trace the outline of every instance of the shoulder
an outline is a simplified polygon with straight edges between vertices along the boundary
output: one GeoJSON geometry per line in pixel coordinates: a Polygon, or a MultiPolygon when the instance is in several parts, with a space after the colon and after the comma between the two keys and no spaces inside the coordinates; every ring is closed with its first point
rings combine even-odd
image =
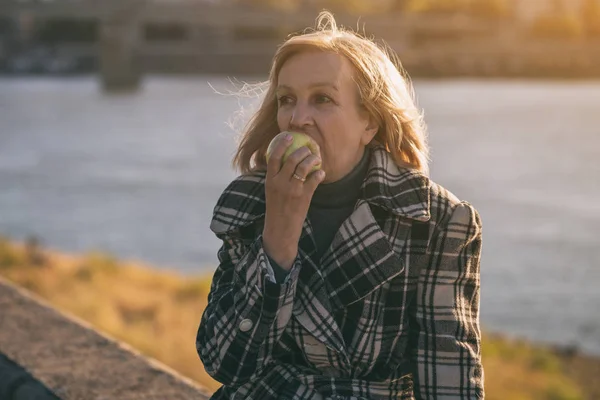
{"type": "Polygon", "coordinates": [[[481,230],[481,218],[476,208],[468,201],[459,199],[455,194],[443,186],[431,180],[430,179],[429,184],[431,222],[439,229],[449,229],[450,225],[457,227],[462,227],[467,228],[473,232],[481,230]]]}
{"type": "Polygon", "coordinates": [[[457,216],[474,209],[468,202],[458,198],[455,194],[430,178],[428,174],[402,165],[398,165],[395,160],[383,146],[377,143],[371,146],[371,164],[365,181],[365,196],[368,201],[389,211],[397,216],[411,219],[424,224],[429,223],[429,229],[446,224],[455,212],[457,216]]]}
{"type": "Polygon", "coordinates": [[[265,189],[266,171],[256,171],[246,174],[241,175],[231,181],[221,194],[214,209],[210,225],[210,229],[217,234],[221,234],[229,232],[249,224],[264,215],[265,211],[265,189]]]}

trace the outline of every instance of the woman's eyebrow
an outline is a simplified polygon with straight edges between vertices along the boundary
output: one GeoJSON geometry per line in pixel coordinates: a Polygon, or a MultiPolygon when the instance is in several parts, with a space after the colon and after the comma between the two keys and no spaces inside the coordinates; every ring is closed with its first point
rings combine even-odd
{"type": "MultiPolygon", "coordinates": [[[[338,87],[334,84],[327,82],[318,82],[316,83],[311,84],[307,87],[310,89],[322,87],[327,87],[339,92],[339,91],[338,87]]],[[[277,91],[284,90],[292,91],[295,90],[291,87],[286,85],[278,85],[276,89],[277,91]]]]}

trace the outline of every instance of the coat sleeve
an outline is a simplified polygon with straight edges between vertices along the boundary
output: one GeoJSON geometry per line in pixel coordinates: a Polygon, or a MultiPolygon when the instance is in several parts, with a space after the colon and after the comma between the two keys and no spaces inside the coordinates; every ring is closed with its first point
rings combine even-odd
{"type": "Polygon", "coordinates": [[[450,215],[434,229],[426,258],[426,265],[422,266],[419,276],[414,320],[416,332],[416,348],[413,354],[412,366],[414,366],[415,394],[418,399],[484,399],[483,372],[481,361],[481,335],[479,321],[480,283],[481,221],[478,212],[468,203],[460,202],[454,208],[450,215]]]}
{"type": "Polygon", "coordinates": [[[219,266],[214,274],[208,299],[208,304],[202,316],[196,339],[197,350],[208,374],[218,381],[226,385],[236,386],[245,383],[261,373],[271,360],[273,349],[290,320],[300,263],[297,257],[287,278],[281,283],[276,283],[272,274],[272,270],[262,244],[262,234],[250,243],[232,235],[220,235],[222,245],[218,252],[219,266]]]}

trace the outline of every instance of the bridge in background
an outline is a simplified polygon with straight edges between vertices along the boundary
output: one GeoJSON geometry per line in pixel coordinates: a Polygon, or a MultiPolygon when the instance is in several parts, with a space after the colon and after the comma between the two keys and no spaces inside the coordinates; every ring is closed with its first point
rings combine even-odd
{"type": "MultiPolygon", "coordinates": [[[[143,71],[180,73],[209,72],[243,74],[266,74],[276,48],[288,34],[313,26],[318,9],[306,9],[294,12],[286,12],[225,3],[217,4],[191,0],[0,0],[0,19],[16,28],[16,48],[21,49],[41,40],[50,43],[58,56],[94,60],[106,89],[136,87],[143,71]],[[70,37],[56,33],[66,26],[79,23],[87,27],[87,38],[70,37]]],[[[430,15],[417,17],[401,14],[361,16],[335,13],[338,23],[384,40],[397,52],[409,72],[443,74],[448,71],[455,75],[493,75],[499,70],[518,73],[538,58],[550,68],[567,57],[548,57],[545,52],[556,53],[557,44],[524,44],[518,39],[519,29],[515,22],[478,20],[463,16],[430,15]]],[[[561,47],[561,54],[571,54],[576,66],[581,68],[600,57],[597,50],[591,52],[596,58],[591,61],[582,56],[595,46],[574,46],[568,43],[561,47]]],[[[2,30],[0,24],[0,49],[2,45],[2,30]]],[[[563,69],[573,68],[571,64],[564,64],[563,69]]]]}

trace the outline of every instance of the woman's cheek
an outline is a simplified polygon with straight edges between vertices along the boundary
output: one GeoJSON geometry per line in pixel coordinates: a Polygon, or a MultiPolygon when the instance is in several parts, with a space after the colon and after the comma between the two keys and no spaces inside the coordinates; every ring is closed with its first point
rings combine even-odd
{"type": "Polygon", "coordinates": [[[280,112],[278,112],[277,117],[277,123],[280,130],[281,131],[285,130],[284,129],[284,123],[285,119],[282,113],[280,112]]]}
{"type": "Polygon", "coordinates": [[[334,160],[330,157],[330,153],[322,150],[321,153],[322,164],[322,168],[327,172],[331,169],[330,168],[333,164],[334,160]]]}

